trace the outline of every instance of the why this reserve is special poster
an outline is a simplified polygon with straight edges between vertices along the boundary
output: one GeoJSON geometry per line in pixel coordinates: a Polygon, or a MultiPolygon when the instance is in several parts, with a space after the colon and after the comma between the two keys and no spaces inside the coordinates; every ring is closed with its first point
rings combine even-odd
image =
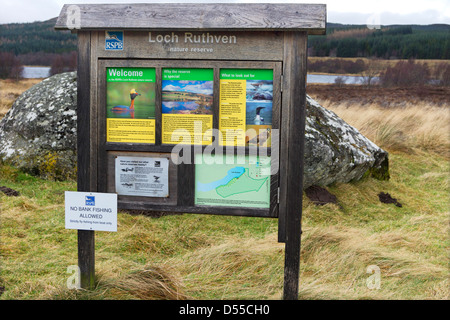
{"type": "Polygon", "coordinates": [[[223,145],[229,146],[254,146],[271,147],[273,87],[273,69],[221,69],[220,74],[220,105],[219,128],[221,130],[224,140],[223,145]]]}
{"type": "Polygon", "coordinates": [[[107,68],[106,73],[106,90],[107,142],[142,143],[155,144],[155,82],[155,68],[107,68]]]}
{"type": "Polygon", "coordinates": [[[203,135],[207,130],[212,129],[213,115],[212,109],[213,101],[213,69],[182,69],[164,68],[162,71],[162,144],[176,144],[180,143],[200,145],[210,144],[212,140],[212,131],[207,135],[203,135]]]}
{"type": "Polygon", "coordinates": [[[209,159],[198,153],[195,159],[195,205],[225,206],[232,207],[243,207],[270,208],[270,183],[271,165],[270,157],[244,156],[235,156],[228,162],[225,155],[217,156],[222,158],[215,159],[216,156],[211,155],[209,159]]]}
{"type": "Polygon", "coordinates": [[[157,197],[169,197],[169,159],[158,157],[153,158],[141,157],[132,157],[118,156],[115,161],[115,185],[117,194],[122,195],[157,197]]]}

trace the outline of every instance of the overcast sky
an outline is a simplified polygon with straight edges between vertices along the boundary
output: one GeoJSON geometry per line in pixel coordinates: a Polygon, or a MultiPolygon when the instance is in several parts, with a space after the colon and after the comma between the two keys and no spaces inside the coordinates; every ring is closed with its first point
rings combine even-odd
{"type": "Polygon", "coordinates": [[[323,3],[327,4],[327,21],[348,24],[370,24],[374,25],[403,24],[430,24],[441,23],[450,24],[450,0],[329,0],[274,0],[270,1],[242,0],[229,0],[225,1],[217,0],[212,0],[208,1],[202,0],[167,0],[163,1],[141,0],[78,0],[73,1],[67,0],[2,0],[0,15],[0,23],[44,21],[58,16],[64,3],[72,4],[81,3],[124,3],[157,2],[168,3],[166,2],[179,3],[207,2],[214,3],[260,3],[264,2],[269,3],[323,3]]]}

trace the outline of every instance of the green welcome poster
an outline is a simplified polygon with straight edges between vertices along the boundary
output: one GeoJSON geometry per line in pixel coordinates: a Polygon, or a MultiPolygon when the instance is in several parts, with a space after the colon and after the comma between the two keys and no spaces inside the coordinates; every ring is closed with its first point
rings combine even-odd
{"type": "Polygon", "coordinates": [[[156,92],[155,88],[156,80],[156,75],[155,68],[115,68],[114,67],[106,69],[106,106],[107,128],[107,142],[114,142],[141,143],[155,143],[155,124],[156,92]]]}

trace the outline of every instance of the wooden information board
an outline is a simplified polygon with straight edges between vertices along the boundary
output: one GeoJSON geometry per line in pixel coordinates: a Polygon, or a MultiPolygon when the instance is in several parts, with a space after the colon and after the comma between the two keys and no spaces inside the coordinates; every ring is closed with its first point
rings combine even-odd
{"type": "MultiPolygon", "coordinates": [[[[125,209],[277,218],[279,222],[279,241],[286,243],[284,298],[297,299],[300,248],[306,85],[307,34],[325,34],[326,5],[286,4],[101,4],[95,5],[64,5],[56,24],[56,29],[69,29],[78,34],[78,191],[118,193],[118,208],[125,209]]],[[[84,287],[92,286],[94,275],[94,232],[79,230],[79,261],[84,287]]]]}

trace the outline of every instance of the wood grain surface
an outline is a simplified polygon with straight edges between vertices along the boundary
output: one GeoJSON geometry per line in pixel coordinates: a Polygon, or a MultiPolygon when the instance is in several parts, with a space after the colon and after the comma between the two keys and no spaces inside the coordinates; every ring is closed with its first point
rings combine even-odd
{"type": "Polygon", "coordinates": [[[238,3],[216,4],[164,4],[156,3],[154,4],[88,4],[64,5],[55,26],[56,29],[68,29],[77,24],[70,23],[70,5],[79,7],[80,19],[78,28],[82,30],[104,30],[114,28],[133,30],[151,29],[166,30],[220,30],[275,31],[305,31],[311,34],[325,34],[326,5],[322,4],[246,4],[238,3]]]}

